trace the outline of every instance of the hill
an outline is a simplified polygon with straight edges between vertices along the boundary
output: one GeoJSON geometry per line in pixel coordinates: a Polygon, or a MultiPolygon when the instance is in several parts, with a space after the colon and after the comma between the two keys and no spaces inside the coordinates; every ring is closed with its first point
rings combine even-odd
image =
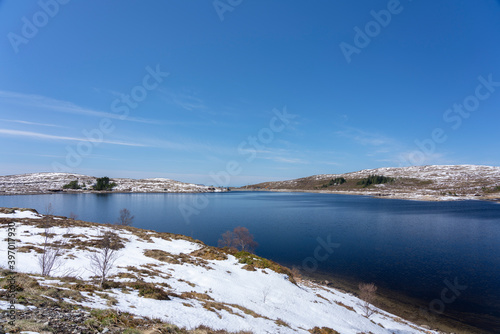
{"type": "MultiPolygon", "coordinates": [[[[0,176],[0,194],[28,194],[58,192],[88,192],[92,191],[92,185],[96,184],[97,177],[78,174],[66,173],[34,173],[18,175],[0,176]],[[75,180],[82,189],[64,189],[64,186],[75,180]]],[[[150,192],[203,192],[226,191],[226,188],[218,188],[201,185],[186,183],[164,178],[135,179],[121,178],[111,178],[110,181],[116,183],[116,186],[112,188],[114,192],[137,192],[141,193],[150,192]]]]}
{"type": "MultiPolygon", "coordinates": [[[[62,333],[183,333],[201,326],[226,332],[251,333],[312,333],[433,334],[438,332],[423,328],[375,307],[372,317],[366,317],[360,300],[355,296],[305,280],[296,280],[288,269],[273,262],[248,253],[232,251],[211,247],[185,236],[114,225],[103,225],[55,216],[41,216],[35,210],[0,208],[0,238],[15,246],[14,272],[4,269],[0,270],[0,281],[4,288],[0,292],[0,308],[5,317],[11,302],[17,310],[17,322],[7,330],[62,333]],[[99,284],[99,277],[93,269],[92,254],[102,254],[104,235],[111,235],[116,258],[104,284],[99,284]],[[55,249],[61,250],[55,265],[45,277],[41,275],[40,259],[55,249]]],[[[1,247],[0,256],[7,260],[7,247],[1,247]]],[[[216,333],[213,331],[199,331],[195,333],[216,333]]]]}
{"type": "Polygon", "coordinates": [[[472,165],[430,165],[432,166],[390,167],[364,170],[342,174],[325,174],[284,181],[267,182],[243,187],[239,189],[250,190],[293,191],[308,191],[332,193],[365,195],[383,197],[422,200],[461,200],[465,199],[500,200],[500,167],[472,165]]]}

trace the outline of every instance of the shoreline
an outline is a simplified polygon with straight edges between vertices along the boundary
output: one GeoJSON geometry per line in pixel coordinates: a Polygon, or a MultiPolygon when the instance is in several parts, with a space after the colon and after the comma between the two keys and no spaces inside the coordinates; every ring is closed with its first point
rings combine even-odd
{"type": "Polygon", "coordinates": [[[64,190],[60,191],[52,191],[22,192],[16,192],[10,193],[4,192],[0,192],[0,196],[11,196],[34,195],[42,195],[65,194],[197,194],[220,193],[225,193],[230,191],[172,191],[146,191],[142,192],[136,191],[92,191],[69,191],[64,190]]]}
{"type": "MultiPolygon", "coordinates": [[[[438,329],[447,333],[466,334],[481,334],[485,331],[459,321],[461,315],[467,315],[467,313],[459,314],[458,313],[440,316],[429,312],[421,312],[426,310],[429,302],[427,301],[409,296],[399,291],[379,287],[377,294],[377,300],[374,305],[385,311],[398,316],[415,324],[428,326],[434,329],[438,329]]],[[[308,281],[344,292],[356,297],[358,294],[358,289],[357,284],[360,282],[355,278],[346,276],[342,276],[320,271],[309,273],[301,270],[301,274],[303,281],[308,281]]],[[[166,233],[178,236],[182,238],[193,240],[207,247],[205,242],[191,238],[185,235],[166,232],[159,232],[155,230],[139,227],[131,226],[125,228],[129,230],[152,232],[160,234],[166,233]]],[[[106,224],[76,220],[77,224],[89,224],[95,226],[106,226],[106,224]]],[[[37,212],[34,209],[18,208],[3,208],[1,209],[27,211],[37,212]]],[[[62,216],[51,216],[68,222],[69,218],[62,216]]],[[[294,264],[286,263],[280,264],[287,268],[292,268],[294,264]]],[[[273,261],[272,256],[267,259],[273,261]]]]}
{"type": "MultiPolygon", "coordinates": [[[[411,297],[398,291],[379,287],[377,291],[377,298],[374,305],[385,311],[396,315],[402,318],[410,321],[418,325],[425,325],[430,327],[447,333],[466,334],[486,334],[485,330],[460,322],[460,317],[468,314],[439,315],[428,310],[428,302],[417,298],[411,297]]],[[[332,274],[320,272],[312,273],[305,273],[301,272],[304,280],[308,280],[318,284],[327,286],[355,296],[359,294],[357,283],[354,278],[337,276],[332,274]]],[[[487,332],[492,334],[494,332],[487,332]]]]}
{"type": "Polygon", "coordinates": [[[330,194],[357,196],[363,196],[381,199],[394,199],[410,201],[425,202],[443,202],[466,201],[482,201],[500,204],[500,198],[495,196],[489,197],[469,195],[467,196],[453,196],[419,195],[417,196],[406,193],[398,194],[369,193],[346,191],[309,190],[295,189],[253,189],[229,188],[229,190],[217,191],[146,191],[142,192],[138,191],[94,191],[90,190],[82,191],[69,191],[65,190],[57,191],[16,192],[10,193],[4,192],[0,192],[0,196],[12,196],[35,195],[70,194],[201,194],[218,193],[241,192],[274,192],[307,193],[330,194]]]}
{"type": "Polygon", "coordinates": [[[295,189],[254,189],[230,188],[230,190],[234,192],[238,191],[261,192],[290,192],[307,193],[330,194],[348,195],[357,196],[365,196],[373,198],[388,199],[394,199],[415,201],[424,202],[442,202],[465,201],[486,201],[500,204],[500,197],[493,196],[489,197],[471,195],[463,196],[442,196],[426,194],[428,195],[414,195],[407,193],[400,193],[402,194],[392,193],[386,194],[378,192],[379,193],[368,193],[352,191],[339,191],[317,190],[295,189]]]}
{"type": "MultiPolygon", "coordinates": [[[[179,239],[181,243],[186,241],[194,244],[198,244],[202,247],[198,249],[195,248],[195,251],[206,248],[211,249],[218,250],[218,248],[209,246],[203,242],[181,234],[174,234],[166,232],[158,232],[155,230],[148,229],[130,226],[124,226],[114,227],[111,225],[109,225],[110,228],[117,229],[117,228],[122,230],[130,235],[135,236],[143,239],[139,241],[147,246],[142,246],[148,249],[155,246],[152,246],[147,243],[149,242],[145,236],[155,237],[162,241],[169,242],[174,242],[179,239]]],[[[52,225],[60,227],[65,227],[69,224],[76,228],[88,228],[86,229],[92,228],[106,226],[106,224],[97,223],[93,222],[89,222],[81,220],[75,220],[62,216],[58,216],[50,215],[47,217],[51,217],[52,225]]],[[[37,223],[39,223],[39,221],[32,219],[36,217],[32,217],[25,215],[19,217],[2,217],[2,219],[8,220],[21,220],[21,222],[18,222],[19,226],[33,226],[38,227],[37,223]]],[[[10,208],[4,207],[6,208],[0,208],[0,212],[7,214],[11,214],[19,211],[23,212],[26,211],[30,211],[35,214],[37,210],[25,208],[10,208]]],[[[132,311],[128,311],[132,306],[125,308],[125,312],[129,312],[134,314],[139,317],[144,316],[144,313],[140,314],[140,308],[138,309],[134,306],[132,311]]],[[[176,291],[169,286],[167,287],[173,290],[166,293],[173,297],[172,299],[162,299],[165,300],[172,300],[175,298],[180,298],[176,291]]],[[[356,305],[348,306],[350,305],[346,300],[347,306],[341,302],[337,303],[338,305],[350,310],[356,314],[358,313],[351,307],[356,305]]],[[[115,276],[111,276],[109,281],[118,283],[116,284],[121,284],[134,283],[134,281],[115,281],[115,276]]],[[[314,280],[304,279],[304,285],[302,285],[302,289],[308,286],[308,282],[312,283],[311,286],[314,286],[314,280]]],[[[410,328],[411,327],[415,329],[417,328],[413,326],[416,324],[410,320],[403,318],[405,324],[409,324],[410,328]]],[[[90,281],[91,276],[90,278],[77,278],[81,284],[85,284],[90,281]]],[[[210,287],[210,291],[205,291],[205,293],[199,295],[208,295],[213,293],[212,288],[213,287],[215,291],[217,286],[207,286],[210,287]]],[[[111,297],[101,297],[101,299],[107,299],[106,305],[110,306],[104,309],[111,309],[114,304],[110,305],[108,303],[111,297]]],[[[274,273],[270,272],[265,272],[260,279],[270,277],[274,273]]],[[[178,281],[185,282],[192,288],[196,285],[190,281],[182,280],[179,279],[178,281]]],[[[57,279],[61,280],[61,277],[65,276],[59,276],[50,276],[50,280],[57,280],[57,279]]],[[[397,314],[389,314],[390,318],[397,322],[402,322],[396,318],[391,317],[397,314]]],[[[19,272],[27,275],[34,274],[29,271],[19,271],[19,272]]],[[[106,289],[110,290],[110,288],[106,288],[103,290],[99,290],[102,295],[107,293],[106,289]]],[[[130,269],[127,267],[121,266],[121,267],[117,265],[117,268],[125,268],[129,273],[130,269]]],[[[187,262],[199,267],[204,267],[197,263],[187,262]]],[[[323,299],[325,299],[324,296],[316,294],[316,297],[323,299]]],[[[241,270],[247,270],[242,272],[245,272],[249,270],[244,268],[240,261],[241,266],[241,270]]],[[[279,275],[283,275],[273,269],[269,269],[279,275]]],[[[284,277],[280,277],[276,281],[282,282],[284,277]]],[[[129,293],[126,287],[124,294],[130,295],[130,291],[129,293]]],[[[173,263],[173,264],[178,265],[183,265],[184,261],[179,263],[173,263]]],[[[183,305],[186,307],[194,307],[190,304],[187,306],[185,302],[183,305]]],[[[181,252],[180,254],[185,254],[190,255],[194,252],[184,253],[181,252]]],[[[70,232],[76,235],[83,232],[70,232]]],[[[267,267],[263,269],[259,266],[256,267],[262,269],[262,271],[267,270],[267,267]]],[[[82,305],[77,302],[70,303],[76,305],[82,305]]],[[[72,258],[66,261],[73,261],[76,257],[72,258]]],[[[116,293],[112,292],[114,297],[112,297],[116,299],[116,293]]],[[[227,267],[222,267],[221,271],[227,269],[227,267]]],[[[163,261],[171,265],[172,265],[172,262],[163,261]]],[[[317,299],[314,303],[321,304],[317,299]]],[[[156,274],[155,272],[151,271],[152,272],[147,274],[151,276],[151,273],[156,274]]],[[[207,312],[215,312],[209,309],[208,308],[207,312]]],[[[289,286],[290,282],[286,282],[286,286],[289,286]]],[[[233,304],[228,304],[233,306],[235,301],[231,301],[233,304]]],[[[207,260],[215,260],[211,258],[207,258],[207,260]]],[[[232,255],[232,253],[223,253],[225,254],[232,255]]],[[[78,247],[72,247],[69,249],[74,249],[78,247]]],[[[285,275],[292,275],[289,273],[285,273],[285,275]]],[[[329,301],[330,304],[333,304],[333,301],[329,301]]],[[[140,248],[134,244],[135,248],[140,248]]],[[[87,285],[92,288],[92,284],[87,285]]],[[[462,332],[457,332],[457,334],[462,334],[462,332]]],[[[230,274],[232,272],[224,271],[230,274]]],[[[325,285],[320,283],[319,285],[323,286],[325,285]]],[[[358,298],[355,295],[353,299],[358,298]]],[[[191,251],[190,247],[187,251],[191,251]]],[[[131,265],[127,261],[126,264],[131,265]]],[[[214,298],[206,298],[212,300],[214,298]]],[[[90,308],[94,308],[93,306],[89,306],[90,308]]],[[[258,270],[253,270],[258,273],[258,270]]],[[[173,301],[168,302],[173,304],[173,301]]],[[[73,298],[66,298],[71,300],[73,298]]],[[[63,301],[68,302],[67,299],[63,301]]],[[[202,310],[207,308],[205,306],[202,310]]],[[[273,318],[269,320],[274,321],[273,318]]],[[[209,270],[204,268],[203,270],[209,270]]],[[[72,279],[70,282],[74,282],[72,279]]],[[[42,297],[46,297],[44,294],[42,297]]],[[[57,307],[61,307],[58,304],[57,307]]],[[[257,318],[255,315],[253,318],[257,318]]],[[[257,315],[258,313],[253,312],[257,315]]],[[[72,238],[74,240],[78,240],[73,238],[72,238]]],[[[169,279],[171,276],[169,274],[169,279]]],[[[69,288],[65,290],[70,290],[69,288]]],[[[44,307],[43,305],[39,307],[44,307]]],[[[223,302],[220,303],[223,305],[223,302]]],[[[276,325],[283,326],[278,324],[276,325]]],[[[33,234],[29,234],[32,236],[33,234]]],[[[158,260],[161,262],[162,260],[158,260]]],[[[127,285],[123,285],[127,287],[127,285]]],[[[326,290],[322,292],[326,292],[326,290]]],[[[379,324],[383,328],[383,326],[379,324]]],[[[252,310],[248,311],[251,312],[252,310]]],[[[122,233],[119,234],[122,235],[122,233]]],[[[124,287],[120,285],[123,288],[124,287]]],[[[74,289],[80,291],[80,290],[74,289]]],[[[40,218],[35,218],[38,219],[40,218]]],[[[31,249],[30,252],[31,254],[31,249]]],[[[171,256],[173,255],[168,255],[171,256]]],[[[199,255],[194,255],[197,256],[199,255]]],[[[154,258],[156,257],[151,257],[154,258]]],[[[216,259],[219,260],[221,259],[216,259]]],[[[286,269],[288,268],[283,268],[286,269]]],[[[98,294],[100,293],[95,293],[98,294]]],[[[185,299],[188,297],[184,298],[185,299]]],[[[60,301],[55,301],[58,302],[60,301]]]]}

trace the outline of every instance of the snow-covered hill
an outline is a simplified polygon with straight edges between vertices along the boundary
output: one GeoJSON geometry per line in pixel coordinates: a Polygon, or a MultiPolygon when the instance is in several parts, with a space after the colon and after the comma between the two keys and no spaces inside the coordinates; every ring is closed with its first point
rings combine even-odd
{"type": "MultiPolygon", "coordinates": [[[[80,192],[89,191],[96,182],[96,177],[78,174],[64,173],[34,173],[18,175],[0,176],[0,193],[11,194],[45,193],[63,190],[63,186],[72,181],[78,181],[79,186],[84,184],[88,190],[83,189],[79,190],[65,190],[72,192],[80,192]]],[[[125,192],[196,192],[225,191],[225,189],[208,187],[203,185],[191,184],[163,178],[137,179],[113,178],[109,180],[117,184],[112,191],[125,192]]]]}
{"type": "Polygon", "coordinates": [[[252,189],[285,190],[314,190],[324,192],[346,193],[409,199],[434,200],[481,199],[491,200],[500,198],[500,167],[473,165],[431,165],[429,166],[389,167],[363,170],[355,172],[340,174],[323,174],[293,180],[269,182],[245,187],[252,189]],[[394,182],[366,187],[358,186],[356,182],[371,175],[379,175],[394,178],[394,182]],[[324,184],[333,179],[342,177],[348,181],[343,185],[323,187],[324,184]]]}
{"type": "MultiPolygon", "coordinates": [[[[354,334],[359,333],[388,334],[439,333],[416,325],[379,309],[369,319],[364,314],[359,299],[349,294],[307,281],[292,282],[287,274],[275,272],[269,267],[263,268],[256,264],[251,266],[240,263],[237,257],[184,236],[137,229],[84,222],[60,217],[45,217],[33,212],[2,208],[0,212],[0,225],[4,227],[10,222],[15,222],[16,238],[16,268],[17,272],[30,273],[46,290],[49,295],[37,297],[93,308],[120,310],[144,317],[155,318],[190,329],[202,325],[215,329],[234,331],[246,330],[255,333],[308,333],[313,327],[328,327],[338,332],[325,331],[320,333],[354,334]],[[107,289],[100,289],[92,280],[93,274],[89,254],[99,252],[98,241],[105,231],[111,231],[119,235],[120,250],[114,267],[109,274],[113,282],[107,289]],[[40,276],[39,258],[44,240],[42,227],[47,221],[53,226],[49,232],[51,237],[50,243],[62,245],[63,251],[59,265],[50,278],[40,276]],[[69,274],[74,277],[70,280],[61,277],[69,274]]],[[[3,242],[0,251],[0,257],[7,260],[7,242],[3,242]]],[[[8,229],[3,227],[0,231],[0,240],[7,238],[8,229]]],[[[30,307],[29,298],[24,298],[24,305],[17,305],[18,309],[30,307]]],[[[5,308],[9,304],[0,301],[0,308],[5,308]]]]}

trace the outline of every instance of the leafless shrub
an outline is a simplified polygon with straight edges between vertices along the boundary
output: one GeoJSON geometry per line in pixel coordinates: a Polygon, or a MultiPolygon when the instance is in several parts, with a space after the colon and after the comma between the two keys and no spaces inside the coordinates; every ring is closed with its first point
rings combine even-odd
{"type": "Polygon", "coordinates": [[[263,303],[266,303],[267,296],[268,296],[271,290],[271,287],[270,286],[266,286],[262,291],[263,299],[263,303]]]}
{"type": "Polygon", "coordinates": [[[61,261],[59,256],[61,255],[62,249],[58,247],[53,247],[50,243],[50,229],[46,229],[44,233],[44,241],[42,245],[42,253],[38,257],[38,261],[41,271],[42,276],[50,276],[51,272],[56,269],[60,265],[61,261]]]}
{"type": "Polygon", "coordinates": [[[368,318],[375,313],[375,309],[372,303],[375,301],[377,288],[374,283],[360,283],[358,287],[360,291],[359,296],[362,301],[360,305],[362,308],[364,315],[368,318]]]}
{"type": "Polygon", "coordinates": [[[254,241],[252,233],[251,235],[248,229],[244,227],[237,227],[232,231],[227,231],[222,234],[222,239],[218,240],[219,247],[224,247],[235,248],[239,250],[251,252],[258,246],[258,243],[254,241]]]}
{"type": "Polygon", "coordinates": [[[45,215],[49,216],[54,214],[54,210],[52,204],[53,203],[48,203],[45,207],[44,214],[45,212],[45,215]]]}
{"type": "Polygon", "coordinates": [[[78,215],[73,212],[71,212],[68,218],[74,220],[76,220],[78,217],[78,215]]]}
{"type": "Polygon", "coordinates": [[[107,231],[102,233],[97,237],[101,238],[98,245],[98,251],[91,253],[88,257],[90,260],[90,269],[92,273],[99,278],[99,283],[102,288],[110,271],[114,266],[114,264],[118,257],[118,250],[116,246],[113,241],[116,237],[116,234],[110,231],[107,231]]]}
{"type": "Polygon", "coordinates": [[[131,212],[126,208],[124,208],[120,210],[118,219],[116,223],[118,225],[127,226],[131,226],[135,217],[136,216],[131,215],[131,212]]]}
{"type": "Polygon", "coordinates": [[[42,221],[42,225],[44,230],[43,234],[43,241],[41,246],[42,252],[38,256],[38,263],[40,267],[41,273],[44,276],[50,276],[52,272],[58,269],[63,263],[62,258],[63,250],[68,240],[64,238],[59,238],[57,239],[53,238],[54,233],[51,224],[52,218],[50,217],[53,213],[53,209],[50,202],[45,209],[46,214],[42,221]]]}
{"type": "Polygon", "coordinates": [[[219,247],[229,247],[229,248],[233,247],[233,233],[230,231],[226,231],[221,235],[222,239],[219,239],[218,242],[219,247]]]}

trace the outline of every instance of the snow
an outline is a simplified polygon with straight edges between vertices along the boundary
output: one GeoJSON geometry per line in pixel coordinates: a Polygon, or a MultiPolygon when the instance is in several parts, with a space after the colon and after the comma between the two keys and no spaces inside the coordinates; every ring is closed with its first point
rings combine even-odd
{"type": "MultiPolygon", "coordinates": [[[[80,189],[76,190],[70,189],[64,190],[64,192],[77,193],[88,192],[96,182],[97,178],[92,176],[70,173],[33,173],[29,174],[0,176],[0,193],[7,194],[50,193],[56,191],[63,191],[63,186],[72,181],[78,181],[79,186],[85,184],[88,190],[80,189]]],[[[220,192],[226,190],[222,188],[215,188],[215,190],[210,190],[208,186],[186,183],[164,178],[135,179],[119,178],[110,178],[110,182],[114,182],[117,184],[113,189],[114,192],[129,192],[140,193],[157,192],[161,193],[166,192],[206,192],[213,191],[220,192]]]]}
{"type": "MultiPolygon", "coordinates": [[[[0,310],[8,310],[10,306],[11,305],[9,301],[0,300],[0,310]]],[[[20,310],[33,309],[37,307],[31,306],[25,306],[21,304],[14,304],[15,309],[18,310],[20,310]]]]}
{"type": "Polygon", "coordinates": [[[0,213],[0,218],[26,218],[39,219],[42,217],[31,211],[23,211],[17,210],[13,213],[9,214],[0,213]]]}
{"type": "Polygon", "coordinates": [[[288,189],[294,189],[304,181],[326,181],[339,177],[347,179],[359,179],[374,175],[382,175],[398,179],[412,179],[426,182],[419,185],[402,186],[392,185],[379,185],[372,188],[337,191],[333,188],[326,190],[319,190],[318,192],[365,195],[372,196],[382,196],[388,198],[398,198],[415,200],[440,201],[472,200],[483,199],[496,199],[499,194],[485,195],[482,187],[491,188],[500,185],[500,167],[476,165],[430,165],[428,166],[394,167],[388,167],[373,169],[368,169],[355,172],[340,174],[323,174],[299,179],[266,183],[267,189],[284,191],[288,189]],[[475,196],[481,193],[483,197],[475,196]],[[453,197],[449,192],[454,193],[453,197]]]}
{"type": "MultiPolygon", "coordinates": [[[[172,296],[170,301],[156,300],[139,296],[138,291],[130,289],[127,293],[118,288],[104,292],[117,300],[113,308],[139,316],[162,319],[181,327],[194,328],[203,325],[216,329],[225,329],[229,331],[247,330],[256,333],[306,333],[315,326],[332,328],[344,334],[355,334],[361,332],[370,332],[374,334],[389,334],[438,333],[423,329],[381,310],[369,319],[363,316],[358,299],[353,296],[327,287],[305,282],[295,285],[288,280],[286,275],[277,273],[269,269],[253,271],[244,270],[236,258],[228,254],[227,260],[206,260],[208,267],[185,262],[178,264],[163,262],[143,255],[145,250],[158,249],[176,256],[183,254],[197,260],[190,253],[203,247],[201,243],[181,239],[152,237],[150,242],[144,240],[129,230],[122,229],[118,235],[125,240],[125,248],[119,249],[119,256],[110,275],[121,273],[134,273],[146,282],[167,283],[170,291],[179,294],[193,292],[210,296],[210,301],[197,298],[183,299],[172,296]],[[207,302],[222,303],[227,310],[209,310],[207,302]],[[148,275],[133,271],[129,271],[130,267],[151,270],[148,275]],[[278,319],[284,321],[289,327],[277,324],[278,319]],[[255,316],[247,313],[245,309],[255,312],[255,316]],[[353,311],[337,303],[353,307],[353,311]]],[[[61,283],[57,278],[70,271],[83,280],[91,280],[89,251],[73,247],[64,251],[62,266],[53,273],[55,278],[45,279],[38,276],[40,284],[47,286],[57,286],[61,283]]],[[[40,272],[36,253],[17,253],[17,271],[35,274],[40,272]]],[[[40,244],[43,239],[39,234],[42,230],[26,223],[17,222],[17,226],[29,231],[21,236],[18,247],[28,244],[40,244]]],[[[65,300],[67,302],[95,308],[109,308],[107,300],[98,295],[82,291],[85,301],[65,300]]],[[[108,226],[92,227],[74,226],[71,230],[71,234],[87,236],[87,240],[97,238],[100,230],[113,229],[108,226]]],[[[52,231],[58,235],[68,233],[67,229],[58,227],[52,231]]],[[[0,250],[0,257],[6,258],[6,250],[4,246],[0,250]]],[[[136,281],[129,278],[113,278],[117,281],[136,281]]],[[[0,239],[6,238],[6,229],[1,229],[0,239]]],[[[17,212],[8,217],[18,219],[17,212]]],[[[9,304],[3,301],[0,306],[9,304]]]]}

